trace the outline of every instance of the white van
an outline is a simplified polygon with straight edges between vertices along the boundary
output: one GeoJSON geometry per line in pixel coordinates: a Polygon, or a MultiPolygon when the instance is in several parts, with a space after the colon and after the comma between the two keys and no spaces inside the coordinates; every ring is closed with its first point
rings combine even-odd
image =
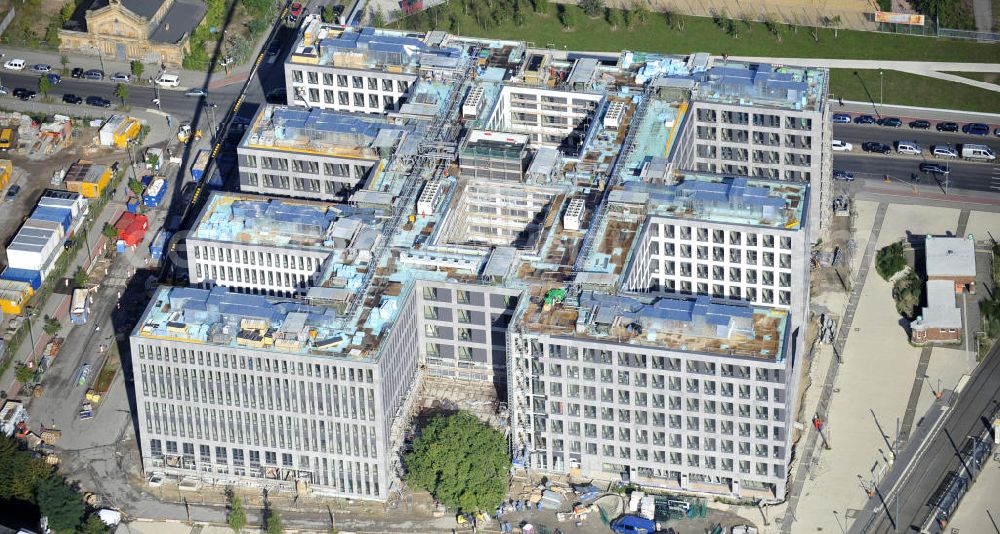
{"type": "Polygon", "coordinates": [[[158,85],[165,87],[177,87],[179,84],[179,77],[176,75],[164,73],[158,76],[155,82],[158,85]]]}
{"type": "Polygon", "coordinates": [[[899,154],[914,155],[918,155],[922,154],[922,149],[917,143],[910,141],[898,141],[897,143],[896,152],[899,154]]]}
{"type": "Polygon", "coordinates": [[[4,63],[4,68],[8,70],[15,70],[19,71],[24,69],[25,65],[25,60],[21,59],[11,59],[4,63]]]}
{"type": "Polygon", "coordinates": [[[972,160],[989,161],[995,160],[996,156],[993,150],[989,146],[978,144],[963,144],[961,152],[962,159],[972,160]]]}

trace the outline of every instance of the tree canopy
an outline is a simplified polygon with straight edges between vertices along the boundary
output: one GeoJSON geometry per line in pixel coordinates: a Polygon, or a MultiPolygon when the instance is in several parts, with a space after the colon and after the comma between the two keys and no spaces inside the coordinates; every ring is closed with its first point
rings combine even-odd
{"type": "Polygon", "coordinates": [[[465,411],[451,415],[435,417],[423,430],[422,434],[414,441],[413,452],[406,454],[407,479],[410,483],[431,493],[439,502],[451,508],[469,512],[494,509],[506,497],[508,476],[511,463],[508,453],[506,440],[501,432],[481,422],[474,416],[465,411]]]}
{"type": "Polygon", "coordinates": [[[73,530],[81,523],[85,510],[85,506],[79,493],[58,477],[50,477],[43,480],[36,489],[36,500],[42,514],[48,518],[50,528],[55,531],[73,530]]]}
{"type": "Polygon", "coordinates": [[[11,438],[0,436],[0,500],[12,499],[26,501],[33,501],[35,487],[51,473],[52,469],[41,460],[32,457],[30,453],[19,450],[16,441],[11,438]]]}

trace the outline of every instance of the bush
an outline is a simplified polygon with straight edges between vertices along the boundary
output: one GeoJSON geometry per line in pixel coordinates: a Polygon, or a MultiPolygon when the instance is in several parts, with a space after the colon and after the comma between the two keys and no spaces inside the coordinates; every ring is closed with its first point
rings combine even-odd
{"type": "Polygon", "coordinates": [[[18,382],[22,384],[26,384],[31,382],[36,374],[34,369],[29,367],[23,363],[19,363],[15,370],[15,377],[18,382]]]}
{"type": "Polygon", "coordinates": [[[560,23],[564,29],[572,29],[575,23],[575,19],[573,9],[572,7],[561,4],[557,6],[558,14],[558,18],[560,23]]]}
{"type": "Polygon", "coordinates": [[[922,281],[912,270],[908,275],[899,280],[894,286],[893,291],[897,312],[901,315],[909,319],[915,318],[919,312],[919,307],[922,295],[922,281]]]}
{"type": "Polygon", "coordinates": [[[898,241],[879,250],[876,255],[876,272],[885,280],[890,280],[895,274],[904,269],[907,265],[902,241],[898,241]]]}
{"type": "Polygon", "coordinates": [[[587,16],[594,17],[600,15],[601,11],[604,7],[603,0],[581,0],[579,6],[584,12],[587,16]]]}

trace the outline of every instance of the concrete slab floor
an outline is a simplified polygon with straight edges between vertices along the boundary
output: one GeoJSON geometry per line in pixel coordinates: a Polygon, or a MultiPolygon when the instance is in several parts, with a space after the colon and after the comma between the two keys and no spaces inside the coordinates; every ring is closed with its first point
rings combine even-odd
{"type": "Polygon", "coordinates": [[[991,212],[973,211],[970,215],[969,222],[967,226],[966,233],[972,233],[977,241],[982,240],[989,239],[991,235],[995,239],[1000,239],[1000,213],[991,212]]]}
{"type": "Polygon", "coordinates": [[[892,204],[888,208],[878,242],[879,248],[909,236],[938,235],[943,235],[947,233],[955,234],[957,229],[960,210],[954,209],[933,207],[924,205],[914,205],[892,204]]]}

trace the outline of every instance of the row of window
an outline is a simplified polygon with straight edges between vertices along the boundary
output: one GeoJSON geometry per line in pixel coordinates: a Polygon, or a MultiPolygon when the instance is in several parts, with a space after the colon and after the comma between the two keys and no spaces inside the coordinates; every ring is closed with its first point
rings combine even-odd
{"type": "Polygon", "coordinates": [[[280,268],[310,272],[318,270],[321,266],[321,259],[309,256],[298,255],[281,252],[266,252],[259,250],[234,249],[230,247],[202,245],[199,244],[191,247],[195,259],[199,259],[244,265],[280,268]]]}
{"type": "Polygon", "coordinates": [[[374,459],[378,456],[377,436],[374,426],[336,422],[308,417],[302,418],[237,410],[194,407],[147,401],[145,405],[145,431],[158,435],[238,444],[279,448],[287,450],[319,452],[374,459]]]}
{"type": "Polygon", "coordinates": [[[252,154],[242,155],[242,166],[257,167],[267,170],[289,171],[290,167],[294,172],[309,174],[320,174],[321,167],[323,175],[335,177],[363,177],[371,167],[371,164],[363,165],[333,162],[322,162],[322,167],[320,166],[321,162],[268,156],[259,156],[252,154]]]}
{"type": "Polygon", "coordinates": [[[359,369],[326,364],[305,364],[301,362],[290,362],[285,359],[273,359],[199,350],[147,344],[138,344],[136,353],[140,360],[158,361],[197,365],[204,368],[254,370],[274,375],[279,374],[288,376],[311,377],[318,379],[369,384],[373,383],[373,369],[359,369]]]}
{"type": "Polygon", "coordinates": [[[143,363],[141,367],[142,392],[145,397],[190,402],[196,402],[256,409],[263,409],[373,421],[375,417],[375,388],[342,384],[319,383],[228,372],[163,366],[143,363]]]}
{"type": "Polygon", "coordinates": [[[195,444],[181,442],[183,454],[178,454],[176,441],[167,440],[165,454],[162,440],[152,438],[148,455],[156,466],[164,465],[163,459],[167,456],[175,458],[177,467],[188,470],[283,480],[285,476],[279,471],[278,454],[281,458],[280,467],[287,470],[296,469],[300,476],[305,470],[308,478],[312,478],[315,483],[334,488],[347,493],[374,496],[379,496],[378,468],[377,464],[312,457],[312,466],[308,455],[300,455],[298,466],[293,465],[293,454],[273,451],[248,450],[216,446],[213,451],[209,445],[199,444],[197,461],[195,455],[195,444]]]}
{"type": "MultiPolygon", "coordinates": [[[[751,474],[751,464],[755,465],[755,475],[783,479],[785,470],[784,463],[770,463],[762,461],[741,460],[737,461],[732,458],[676,452],[650,451],[644,447],[636,447],[634,456],[632,447],[603,444],[600,448],[600,457],[605,460],[634,460],[642,462],[651,462],[658,465],[686,466],[692,468],[714,469],[725,472],[744,474],[751,474]]],[[[584,443],[580,452],[592,456],[598,456],[598,445],[594,443],[584,443]]],[[[564,471],[562,452],[552,452],[553,469],[564,471]]],[[[620,475],[621,470],[616,467],[608,471],[620,475]]],[[[644,475],[642,466],[636,470],[640,475],[651,476],[656,475],[644,475]]],[[[571,442],[570,449],[573,454],[573,443],[579,442],[571,442]]],[[[546,466],[535,466],[545,470],[546,466]]]]}
{"type": "Polygon", "coordinates": [[[343,88],[364,89],[371,91],[381,91],[387,93],[405,94],[410,85],[410,81],[355,75],[351,76],[344,74],[322,73],[312,71],[292,70],[292,78],[295,83],[305,83],[343,88]]]}
{"type": "Polygon", "coordinates": [[[699,108],[696,114],[697,122],[717,123],[721,117],[721,122],[727,124],[751,125],[759,127],[804,130],[811,130],[814,121],[810,118],[787,116],[783,118],[779,115],[759,113],[753,113],[734,111],[724,111],[718,112],[713,109],[699,108]]]}
{"type": "Polygon", "coordinates": [[[210,280],[213,285],[250,287],[258,289],[265,289],[259,286],[284,288],[288,291],[306,289],[312,285],[312,275],[297,273],[278,272],[256,269],[227,266],[204,265],[198,262],[195,266],[195,281],[201,281],[210,280]]]}
{"type": "Polygon", "coordinates": [[[776,292],[770,288],[766,288],[744,287],[742,285],[710,284],[703,282],[695,282],[673,278],[666,278],[665,275],[652,277],[647,285],[634,289],[638,291],[665,292],[686,295],[706,295],[720,299],[727,298],[732,300],[743,301],[768,305],[791,306],[791,291],[778,291],[775,299],[776,292]]]}
{"type": "MultiPolygon", "coordinates": [[[[403,99],[388,95],[369,94],[358,92],[324,90],[322,93],[324,101],[320,102],[320,90],[315,88],[308,88],[305,93],[309,105],[315,105],[326,104],[332,107],[352,107],[379,111],[389,109],[395,109],[397,103],[401,103],[403,99]]],[[[290,99],[293,103],[297,99],[301,99],[303,95],[297,91],[294,96],[290,95],[290,99]]]]}
{"type": "Polygon", "coordinates": [[[651,237],[666,239],[673,239],[688,240],[719,245],[727,245],[745,247],[760,247],[770,249],[779,248],[783,250],[792,250],[792,236],[784,235],[764,234],[746,231],[718,229],[711,229],[704,227],[695,227],[663,222],[659,222],[651,225],[651,237]]]}

